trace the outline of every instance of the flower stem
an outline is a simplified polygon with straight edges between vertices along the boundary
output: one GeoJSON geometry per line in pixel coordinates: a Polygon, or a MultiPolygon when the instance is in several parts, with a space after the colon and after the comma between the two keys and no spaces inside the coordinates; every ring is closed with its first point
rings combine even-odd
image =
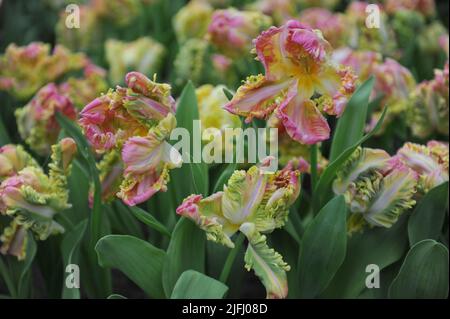
{"type": "Polygon", "coordinates": [[[219,279],[222,283],[226,284],[227,281],[233,264],[238,252],[244,241],[245,237],[242,233],[239,233],[239,234],[235,243],[235,247],[230,251],[228,255],[221,273],[219,279]]]}
{"type": "Polygon", "coordinates": [[[311,146],[310,155],[310,161],[311,181],[311,191],[312,195],[313,195],[317,182],[317,165],[318,149],[317,144],[315,144],[311,146]]]}

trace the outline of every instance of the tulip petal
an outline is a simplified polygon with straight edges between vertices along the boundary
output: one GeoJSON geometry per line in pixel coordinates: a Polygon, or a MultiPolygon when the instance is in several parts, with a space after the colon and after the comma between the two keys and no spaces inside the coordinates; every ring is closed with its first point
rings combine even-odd
{"type": "Polygon", "coordinates": [[[273,249],[269,248],[266,242],[266,236],[260,234],[256,229],[255,225],[250,223],[244,223],[240,228],[241,232],[245,234],[249,241],[249,244],[244,258],[245,262],[245,266],[247,270],[253,269],[266,288],[267,298],[272,299],[277,299],[286,298],[288,293],[288,288],[286,272],[290,270],[290,266],[285,262],[283,261],[282,256],[273,249]]]}
{"type": "Polygon", "coordinates": [[[277,113],[290,137],[295,140],[303,144],[314,144],[329,138],[330,134],[330,129],[326,120],[321,114],[315,105],[311,100],[306,100],[300,99],[297,95],[297,86],[291,86],[286,100],[279,108],[277,113]]]}
{"type": "Polygon", "coordinates": [[[273,82],[269,81],[261,75],[248,77],[246,81],[239,89],[231,101],[223,107],[232,114],[234,114],[246,117],[246,122],[250,122],[253,117],[264,119],[268,117],[281,102],[285,99],[286,92],[292,81],[288,80],[283,82],[273,82]]]}

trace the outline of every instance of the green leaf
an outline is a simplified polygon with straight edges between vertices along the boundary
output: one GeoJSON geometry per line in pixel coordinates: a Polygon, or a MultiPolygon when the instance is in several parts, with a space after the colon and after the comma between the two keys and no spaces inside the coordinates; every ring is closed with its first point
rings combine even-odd
{"type": "Polygon", "coordinates": [[[87,164],[89,172],[94,185],[93,207],[90,221],[91,225],[91,241],[93,246],[100,237],[101,235],[102,212],[101,193],[101,186],[95,160],[90,147],[84,136],[77,125],[72,121],[57,111],[56,118],[60,126],[65,130],[68,135],[74,139],[77,144],[78,151],[82,156],[87,164]]]}
{"type": "Polygon", "coordinates": [[[174,287],[180,275],[187,270],[195,270],[204,273],[205,267],[205,234],[194,223],[187,219],[181,218],[175,226],[165,259],[162,277],[164,290],[167,296],[171,296],[174,287]]]}
{"type": "Polygon", "coordinates": [[[346,257],[343,263],[329,285],[320,297],[329,298],[357,298],[366,287],[365,282],[367,276],[366,267],[371,264],[376,264],[381,270],[401,259],[407,247],[406,218],[404,214],[392,227],[388,229],[380,227],[375,227],[371,229],[366,229],[361,233],[352,234],[348,240],[346,257]]]}
{"type": "Polygon", "coordinates": [[[231,91],[226,88],[223,88],[223,92],[229,101],[231,101],[233,99],[234,95],[231,91]]]}
{"type": "Polygon", "coordinates": [[[379,120],[373,130],[360,139],[357,143],[343,151],[335,160],[331,162],[323,172],[315,188],[314,193],[313,203],[314,211],[320,210],[330,194],[331,184],[335,177],[337,172],[340,168],[356,149],[359,146],[369,139],[369,138],[379,130],[383,122],[384,118],[386,114],[387,108],[385,108],[379,120]]]}
{"type": "Polygon", "coordinates": [[[185,150],[181,150],[184,159],[186,157],[190,159],[190,163],[184,162],[181,168],[174,169],[171,173],[172,179],[172,183],[178,186],[175,188],[177,203],[181,203],[183,199],[192,194],[202,194],[206,196],[208,191],[208,169],[206,163],[192,163],[197,155],[201,161],[201,148],[198,150],[193,146],[201,144],[201,133],[200,128],[194,126],[194,121],[199,119],[197,100],[194,86],[189,82],[184,88],[179,100],[176,113],[177,127],[184,128],[188,130],[190,138],[190,154],[185,150]]]}
{"type": "Polygon", "coordinates": [[[196,271],[188,270],[183,272],[176,283],[172,292],[171,299],[218,299],[223,298],[225,294],[228,290],[228,287],[219,281],[205,275],[196,271]]]}
{"type": "Polygon", "coordinates": [[[363,136],[368,110],[369,100],[374,84],[374,79],[372,76],[362,84],[351,97],[342,116],[338,120],[334,135],[330,153],[330,161],[334,161],[336,159],[348,148],[358,142],[363,136]]]}
{"type": "Polygon", "coordinates": [[[169,237],[170,239],[171,235],[169,231],[168,231],[166,227],[162,224],[153,216],[151,214],[136,206],[132,207],[129,207],[129,209],[134,216],[139,220],[150,227],[156,230],[162,234],[169,237]]]}
{"type": "Polygon", "coordinates": [[[127,298],[119,294],[111,294],[111,295],[106,298],[108,299],[127,299],[127,298]]]}
{"type": "Polygon", "coordinates": [[[236,169],[237,165],[237,163],[232,163],[228,164],[219,177],[214,187],[213,193],[215,193],[223,190],[223,186],[226,185],[229,179],[232,175],[236,169]]]}
{"type": "Polygon", "coordinates": [[[30,297],[31,281],[30,282],[31,272],[31,267],[37,251],[37,246],[32,234],[29,232],[27,238],[26,256],[24,260],[20,262],[14,259],[14,265],[20,263],[19,267],[16,268],[20,269],[19,275],[20,273],[18,284],[18,294],[19,298],[23,298],[30,297]]]}
{"type": "Polygon", "coordinates": [[[392,283],[389,289],[389,298],[412,299],[442,299],[447,298],[449,286],[449,254],[447,248],[443,245],[433,240],[423,240],[414,245],[409,251],[397,276],[392,283]]]}
{"type": "Polygon", "coordinates": [[[31,266],[35,258],[37,250],[37,246],[35,241],[31,232],[28,231],[27,236],[26,256],[24,260],[20,261],[14,256],[4,256],[0,255],[0,274],[12,298],[29,298],[31,291],[31,266]]]}
{"type": "Polygon", "coordinates": [[[97,260],[94,249],[95,245],[102,235],[102,226],[107,224],[106,218],[104,218],[101,195],[101,185],[94,155],[92,154],[90,145],[88,143],[77,124],[58,112],[56,112],[56,118],[62,129],[67,133],[67,135],[73,138],[77,144],[78,152],[84,160],[84,164],[94,186],[92,212],[89,216],[89,224],[90,232],[88,237],[89,241],[88,258],[89,262],[94,264],[89,265],[91,271],[94,277],[102,283],[94,286],[100,295],[98,296],[105,297],[110,294],[111,286],[110,274],[98,267],[96,260],[97,260]]]}
{"type": "MultiPolygon", "coordinates": [[[[78,260],[80,252],[80,246],[85,232],[87,227],[88,221],[84,220],[77,225],[74,229],[67,233],[61,243],[61,247],[63,263],[63,267],[64,271],[68,264],[79,264],[78,260]]],[[[62,290],[62,299],[80,299],[80,290],[76,288],[68,288],[64,279],[62,290]]]]}
{"type": "Polygon", "coordinates": [[[437,240],[440,236],[444,221],[446,209],[448,204],[448,189],[449,183],[446,182],[432,189],[422,198],[409,218],[408,231],[410,246],[412,246],[422,240],[427,239],[432,239],[437,240]]]}
{"type": "Polygon", "coordinates": [[[302,298],[313,298],[319,295],[327,286],[334,276],[343,262],[346,254],[347,236],[346,225],[347,211],[344,197],[341,195],[331,200],[318,214],[306,229],[301,245],[299,259],[299,279],[300,293],[302,298]]]}
{"type": "Polygon", "coordinates": [[[119,269],[126,275],[148,295],[154,298],[163,298],[165,297],[161,282],[162,270],[165,255],[164,251],[155,247],[147,242],[131,236],[125,235],[108,235],[99,240],[95,248],[100,266],[119,269]]]}

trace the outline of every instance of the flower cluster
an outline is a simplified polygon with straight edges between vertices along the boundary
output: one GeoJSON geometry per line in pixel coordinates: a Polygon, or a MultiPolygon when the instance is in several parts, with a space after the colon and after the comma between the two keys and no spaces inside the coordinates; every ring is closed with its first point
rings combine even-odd
{"type": "Polygon", "coordinates": [[[254,118],[266,119],[274,112],[280,119],[290,137],[300,143],[307,144],[313,144],[328,139],[330,135],[330,129],[325,118],[318,108],[329,114],[339,116],[343,114],[349,97],[355,89],[355,77],[350,69],[338,66],[330,60],[331,46],[323,37],[320,31],[311,29],[292,19],[281,27],[273,27],[262,33],[254,42],[258,58],[265,67],[265,75],[250,76],[238,90],[233,99],[225,107],[229,112],[246,117],[247,123],[254,118]],[[316,93],[321,96],[315,99],[316,93]]]}
{"type": "MultiPolygon", "coordinates": [[[[283,298],[287,296],[288,289],[285,271],[290,269],[279,254],[268,247],[264,233],[269,233],[278,228],[283,227],[287,220],[289,208],[295,201],[300,192],[299,177],[298,171],[292,170],[289,166],[273,174],[268,174],[256,166],[252,166],[248,171],[239,170],[235,171],[222,191],[204,198],[200,195],[192,195],[186,198],[177,209],[177,213],[194,221],[201,229],[205,231],[208,239],[231,248],[235,246],[231,238],[239,230],[247,237],[249,244],[245,255],[246,269],[253,269],[266,288],[268,298],[283,298]]],[[[261,165],[268,165],[269,158],[261,165]]]]}
{"type": "Polygon", "coordinates": [[[153,74],[158,73],[165,51],[164,46],[149,37],[143,37],[131,42],[123,42],[118,40],[112,39],[107,40],[105,44],[106,58],[110,66],[110,70],[109,77],[112,83],[120,83],[127,73],[132,70],[145,74],[153,74]]]}
{"type": "Polygon", "coordinates": [[[47,44],[36,42],[23,47],[19,47],[14,44],[9,45],[4,55],[0,55],[0,90],[7,90],[13,94],[19,99],[24,100],[30,97],[38,90],[47,83],[54,81],[70,71],[82,69],[88,62],[86,58],[83,54],[76,54],[72,53],[62,46],[58,44],[50,54],[50,46],[47,44]]]}
{"type": "Polygon", "coordinates": [[[105,71],[90,63],[84,68],[84,77],[80,78],[71,77],[64,82],[58,85],[52,82],[42,87],[30,101],[23,107],[16,110],[17,125],[20,135],[30,147],[33,150],[38,154],[44,156],[49,154],[51,150],[51,146],[56,142],[60,131],[60,127],[56,120],[56,113],[59,112],[72,120],[75,120],[79,109],[100,93],[106,90],[105,71]]]}
{"type": "Polygon", "coordinates": [[[10,226],[6,227],[0,238],[1,244],[0,253],[14,255],[20,260],[25,259],[27,237],[30,231],[40,240],[44,240],[50,235],[64,232],[64,227],[54,220],[55,215],[71,207],[68,201],[67,176],[70,172],[71,162],[76,153],[77,148],[74,141],[68,137],[60,141],[52,147],[52,161],[49,165],[49,172],[47,176],[44,171],[30,155],[24,151],[21,146],[7,145],[0,148],[0,156],[1,162],[0,175],[0,215],[10,216],[10,226]]]}
{"type": "Polygon", "coordinates": [[[81,111],[79,123],[83,129],[89,142],[98,153],[107,153],[100,164],[103,195],[115,194],[129,205],[135,205],[146,200],[157,192],[166,190],[166,185],[169,180],[169,169],[181,166],[181,155],[166,141],[176,124],[176,120],[174,116],[175,108],[175,102],[170,93],[171,87],[167,84],[160,84],[150,80],[142,74],[137,72],[129,72],[125,78],[127,88],[119,86],[91,102],[81,111]],[[110,189],[118,184],[120,189],[110,189]]]}
{"type": "Polygon", "coordinates": [[[414,135],[421,138],[426,138],[435,133],[448,136],[449,126],[449,65],[447,61],[444,70],[435,70],[435,75],[434,79],[420,83],[410,95],[407,114],[409,127],[414,135]]]}
{"type": "Polygon", "coordinates": [[[206,35],[213,12],[213,8],[209,2],[204,0],[192,0],[185,6],[179,10],[173,19],[173,26],[179,43],[183,43],[189,39],[195,38],[200,39],[206,35]]]}
{"type": "Polygon", "coordinates": [[[448,180],[448,157],[449,151],[448,144],[431,140],[426,146],[412,143],[407,143],[398,150],[397,154],[392,157],[382,149],[358,148],[346,162],[338,173],[337,177],[333,184],[333,190],[335,194],[344,194],[347,203],[352,214],[348,222],[349,232],[360,231],[365,224],[373,226],[385,227],[389,228],[396,222],[401,214],[414,206],[418,198],[431,189],[448,180]]]}
{"type": "Polygon", "coordinates": [[[257,12],[247,11],[241,11],[234,9],[227,9],[225,10],[218,10],[213,13],[208,30],[207,36],[209,40],[215,47],[218,51],[228,56],[234,57],[250,52],[252,40],[263,30],[270,26],[271,20],[269,17],[257,12]]]}

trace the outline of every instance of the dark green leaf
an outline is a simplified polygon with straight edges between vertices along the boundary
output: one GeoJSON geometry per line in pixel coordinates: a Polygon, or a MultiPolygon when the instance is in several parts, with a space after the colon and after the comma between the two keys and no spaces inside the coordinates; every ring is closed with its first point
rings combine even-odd
{"type": "Polygon", "coordinates": [[[442,299],[447,298],[449,285],[449,256],[447,248],[441,244],[433,240],[423,240],[414,245],[409,251],[397,276],[392,283],[389,289],[389,298],[414,299],[442,299]]]}
{"type": "Polygon", "coordinates": [[[172,292],[171,299],[218,299],[222,298],[228,290],[228,287],[219,281],[205,275],[196,271],[188,270],[182,273],[175,285],[172,292]]]}
{"type": "Polygon", "coordinates": [[[135,217],[145,224],[163,234],[169,237],[172,235],[170,233],[165,226],[158,221],[149,213],[138,207],[134,206],[135,207],[129,207],[129,209],[135,217]]]}
{"type": "Polygon", "coordinates": [[[327,286],[343,262],[346,254],[347,235],[346,226],[347,211],[344,197],[341,195],[331,200],[328,204],[323,207],[318,214],[306,229],[301,244],[299,259],[299,283],[301,297],[306,298],[313,298],[320,294],[327,286]]]}
{"type": "Polygon", "coordinates": [[[334,135],[330,153],[330,161],[333,161],[347,149],[352,146],[360,140],[364,133],[364,129],[366,122],[367,115],[370,95],[372,91],[374,83],[374,79],[372,76],[362,84],[351,97],[341,118],[338,120],[334,135]]]}
{"type": "Polygon", "coordinates": [[[448,182],[446,182],[432,189],[422,198],[409,218],[408,231],[410,246],[412,246],[422,240],[427,239],[433,239],[437,240],[439,238],[444,221],[448,200],[448,182]]]}
{"type": "Polygon", "coordinates": [[[128,276],[132,281],[142,289],[150,296],[154,298],[164,298],[164,293],[161,280],[162,269],[165,256],[165,252],[155,247],[149,243],[134,237],[126,235],[109,235],[100,239],[95,248],[97,252],[99,264],[103,267],[115,268],[118,269],[128,276]]]}
{"type": "Polygon", "coordinates": [[[233,99],[234,95],[231,91],[226,88],[223,88],[223,92],[229,101],[231,101],[233,99]]]}
{"type": "MultiPolygon", "coordinates": [[[[61,243],[61,248],[63,261],[63,265],[64,271],[68,264],[79,264],[78,260],[79,258],[80,245],[88,224],[87,219],[76,225],[74,229],[67,233],[61,243]]],[[[67,299],[80,299],[80,293],[79,289],[75,288],[68,288],[64,280],[62,290],[62,298],[67,299]]]]}
{"type": "Polygon", "coordinates": [[[366,229],[362,232],[352,234],[348,241],[346,257],[343,263],[322,296],[326,298],[355,298],[359,296],[366,286],[365,283],[366,277],[370,274],[366,272],[367,265],[376,264],[381,270],[399,260],[403,255],[407,247],[406,220],[406,216],[402,216],[390,229],[375,227],[371,229],[366,229]]]}
{"type": "Polygon", "coordinates": [[[200,194],[207,195],[208,189],[208,171],[207,166],[204,162],[198,163],[193,163],[195,155],[201,157],[201,150],[194,149],[194,145],[200,143],[201,139],[201,135],[200,128],[194,126],[194,120],[199,120],[197,100],[194,86],[188,82],[182,93],[177,108],[176,116],[177,122],[177,127],[184,128],[188,130],[190,137],[190,155],[186,150],[182,150],[184,159],[189,158],[190,163],[184,162],[182,167],[172,171],[172,183],[176,185],[175,189],[177,201],[179,204],[183,199],[191,194],[200,194]]]}

